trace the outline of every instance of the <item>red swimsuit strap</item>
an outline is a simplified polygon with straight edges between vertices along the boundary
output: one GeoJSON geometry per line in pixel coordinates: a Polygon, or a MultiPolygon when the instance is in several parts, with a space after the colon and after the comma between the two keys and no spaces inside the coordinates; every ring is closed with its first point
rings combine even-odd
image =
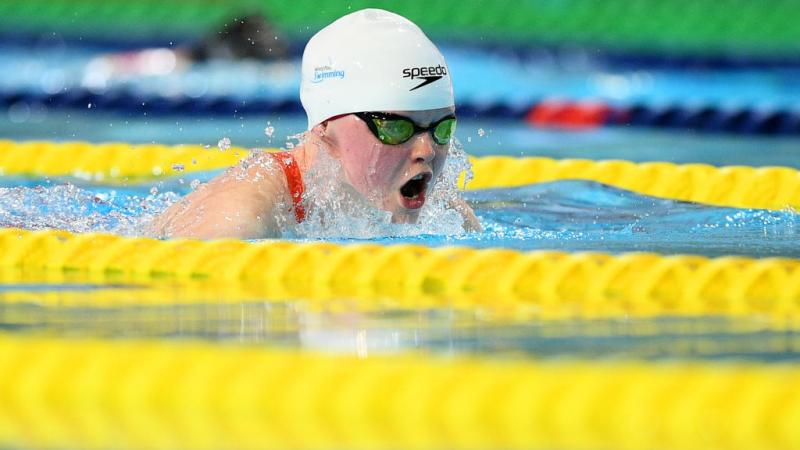
{"type": "Polygon", "coordinates": [[[299,166],[291,152],[282,152],[272,153],[273,157],[277,161],[284,171],[292,200],[295,217],[298,223],[304,221],[305,217],[305,210],[302,201],[304,190],[304,185],[299,166]]]}

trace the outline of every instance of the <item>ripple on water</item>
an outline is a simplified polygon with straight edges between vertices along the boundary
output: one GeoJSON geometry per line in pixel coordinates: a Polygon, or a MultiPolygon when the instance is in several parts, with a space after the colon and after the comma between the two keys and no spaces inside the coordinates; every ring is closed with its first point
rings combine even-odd
{"type": "Polygon", "coordinates": [[[0,188],[0,227],[16,227],[34,230],[47,229],[59,229],[75,232],[109,232],[124,235],[141,235],[142,228],[153,216],[173,203],[181,196],[177,193],[170,191],[158,193],[157,188],[152,194],[134,195],[127,189],[120,190],[110,187],[83,188],[70,183],[48,186],[25,186],[0,188]]]}
{"type": "MultiPolygon", "coordinates": [[[[339,165],[325,165],[309,177],[308,191],[314,206],[307,221],[300,225],[284,224],[284,237],[300,240],[321,240],[337,242],[364,241],[386,244],[411,243],[430,246],[459,245],[481,248],[501,247],[525,250],[601,251],[606,252],[651,251],[667,254],[686,253],[713,256],[726,255],[800,257],[800,233],[797,226],[800,215],[796,211],[725,208],[649,197],[590,181],[568,180],[510,188],[469,191],[459,194],[455,185],[458,173],[468,168],[465,155],[456,147],[438,185],[433,189],[416,225],[392,224],[387,213],[377,209],[341,181],[339,165]],[[460,216],[446,205],[456,195],[462,195],[473,207],[484,227],[482,233],[464,233],[460,216]]],[[[148,220],[215,173],[192,174],[193,181],[180,183],[181,178],[165,180],[156,185],[106,186],[78,182],[70,183],[4,177],[0,193],[0,226],[33,229],[63,229],[75,232],[110,232],[125,235],[140,235],[148,220]]]]}

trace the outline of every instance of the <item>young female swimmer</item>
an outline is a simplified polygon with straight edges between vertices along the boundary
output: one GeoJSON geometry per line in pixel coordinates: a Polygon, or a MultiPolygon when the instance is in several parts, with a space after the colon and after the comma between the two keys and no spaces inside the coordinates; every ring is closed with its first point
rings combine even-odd
{"type": "MultiPolygon", "coordinates": [[[[279,236],[279,222],[288,220],[302,222],[305,217],[303,178],[319,159],[320,152],[326,152],[341,165],[347,183],[377,207],[390,212],[394,223],[415,223],[434,181],[442,170],[456,123],[452,84],[445,60],[437,48],[415,24],[400,16],[384,10],[366,9],[342,17],[314,35],[307,44],[302,59],[301,101],[308,117],[308,131],[302,144],[293,150],[279,153],[259,152],[199,188],[170,207],[152,222],[150,232],[161,237],[223,238],[230,237],[253,239],[279,236]]],[[[469,206],[460,198],[451,205],[462,215],[466,230],[480,230],[480,224],[469,206]]]]}

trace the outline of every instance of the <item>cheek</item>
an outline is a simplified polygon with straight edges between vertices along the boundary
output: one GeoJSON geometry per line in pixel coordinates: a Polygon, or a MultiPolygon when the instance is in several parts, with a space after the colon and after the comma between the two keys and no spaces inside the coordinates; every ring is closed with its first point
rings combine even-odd
{"type": "Polygon", "coordinates": [[[348,180],[352,185],[360,190],[365,187],[370,167],[374,165],[375,153],[373,149],[374,145],[357,127],[352,124],[348,124],[349,126],[338,128],[336,135],[336,145],[339,158],[348,180]]]}
{"type": "Polygon", "coordinates": [[[385,191],[391,189],[396,182],[398,177],[402,176],[402,170],[406,159],[402,151],[398,151],[398,149],[385,146],[378,146],[373,153],[372,161],[372,165],[369,170],[367,179],[372,188],[385,191]]]}
{"type": "Polygon", "coordinates": [[[336,131],[336,146],[338,150],[340,160],[350,184],[367,197],[382,196],[393,190],[398,181],[403,176],[402,172],[409,154],[401,148],[380,144],[358,119],[353,118],[349,121],[343,121],[336,131]]]}
{"type": "Polygon", "coordinates": [[[382,145],[364,140],[356,143],[354,139],[351,146],[343,148],[341,160],[349,182],[364,195],[370,197],[377,193],[384,193],[390,190],[402,170],[404,159],[402,153],[382,145]]]}

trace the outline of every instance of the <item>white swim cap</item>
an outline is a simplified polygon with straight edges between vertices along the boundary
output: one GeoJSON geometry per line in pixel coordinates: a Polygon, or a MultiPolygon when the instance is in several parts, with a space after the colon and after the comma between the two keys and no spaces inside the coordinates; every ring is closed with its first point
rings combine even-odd
{"type": "Polygon", "coordinates": [[[454,100],[450,72],[442,55],[420,28],[402,16],[381,9],[364,9],[342,17],[321,30],[310,39],[303,54],[300,98],[308,117],[308,129],[334,116],[360,111],[406,111],[436,109],[454,106],[454,100]]]}

